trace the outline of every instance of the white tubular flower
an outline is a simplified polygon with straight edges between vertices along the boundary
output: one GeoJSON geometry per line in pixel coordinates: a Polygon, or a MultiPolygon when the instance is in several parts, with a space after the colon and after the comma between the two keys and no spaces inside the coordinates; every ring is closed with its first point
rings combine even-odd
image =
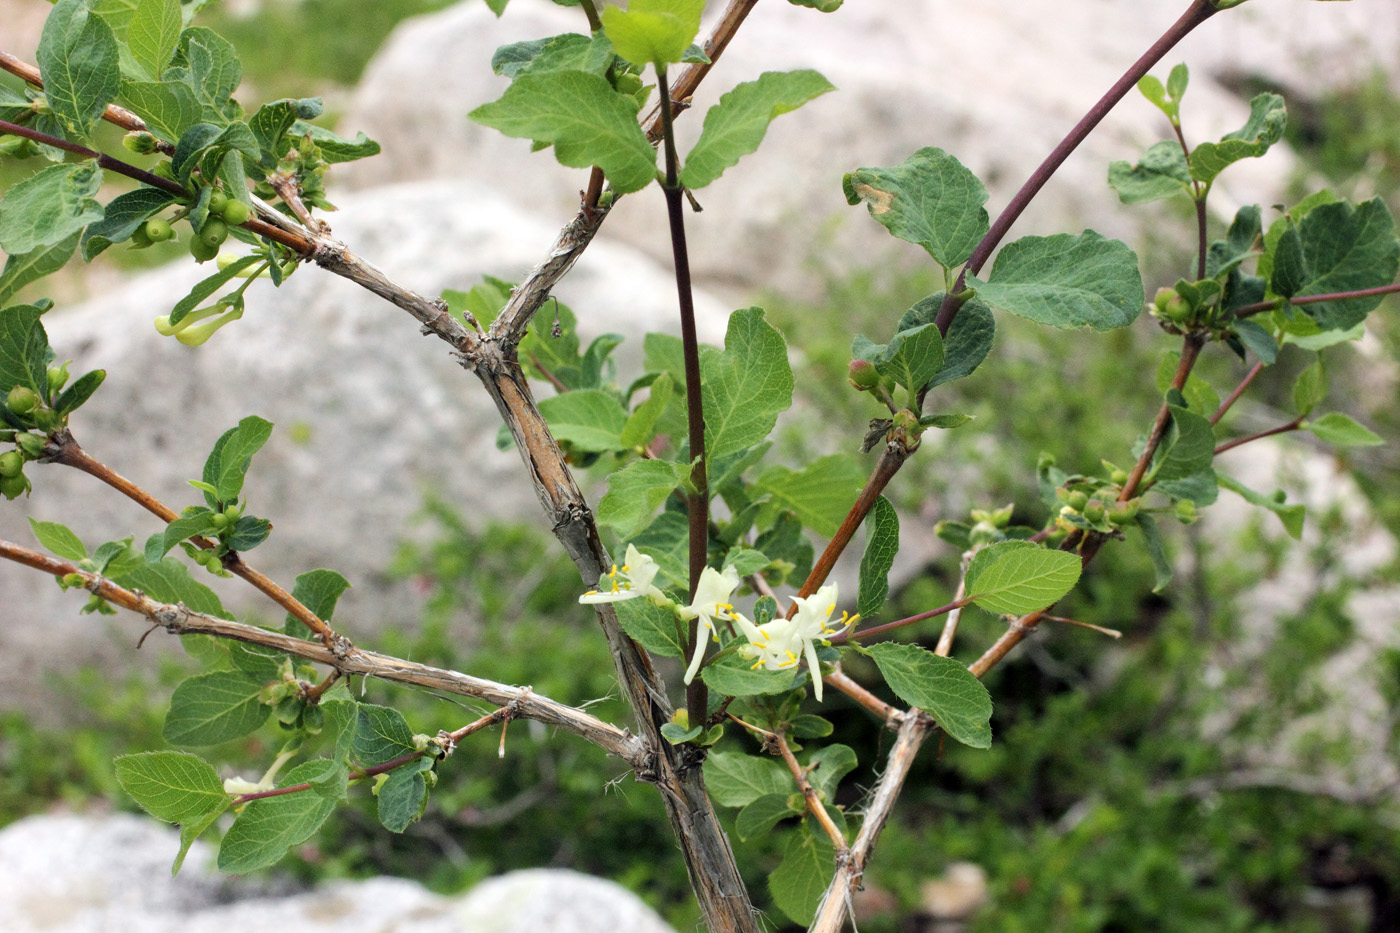
{"type": "Polygon", "coordinates": [[[587,592],[578,601],[585,604],[609,603],[647,596],[660,604],[668,603],[664,593],[652,583],[659,570],[659,565],[650,557],[638,551],[634,545],[629,544],[626,550],[623,566],[619,569],[615,564],[609,573],[600,578],[598,588],[587,592]]]}
{"type": "Polygon", "coordinates": [[[223,780],[223,788],[226,793],[232,796],[239,796],[264,792],[275,788],[271,781],[254,782],[236,777],[223,780]]]}
{"type": "Polygon", "coordinates": [[[708,639],[717,637],[714,627],[714,617],[731,618],[735,617],[730,599],[739,582],[737,571],[731,566],[720,572],[708,567],[703,570],[697,587],[694,601],[688,606],[679,608],[677,612],[682,620],[699,619],[695,649],[684,679],[685,684],[691,683],[700,666],[708,639]]]}
{"type": "Polygon", "coordinates": [[[853,625],[858,617],[850,617],[844,611],[837,627],[829,622],[835,609],[838,591],[835,583],[820,588],[812,597],[793,599],[798,608],[792,619],[780,617],[759,627],[737,614],[735,620],[751,644],[739,648],[742,656],[755,661],[753,667],[776,671],[794,668],[798,663],[801,654],[806,660],[813,683],[814,696],[819,703],[822,699],[823,685],[816,649],[816,642],[828,644],[830,638],[853,625]]]}

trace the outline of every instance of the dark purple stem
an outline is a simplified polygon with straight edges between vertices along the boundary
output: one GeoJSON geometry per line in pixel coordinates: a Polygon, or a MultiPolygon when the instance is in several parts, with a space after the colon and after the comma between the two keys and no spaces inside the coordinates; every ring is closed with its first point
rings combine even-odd
{"type": "Polygon", "coordinates": [[[1260,313],[1275,310],[1283,306],[1286,302],[1296,306],[1338,300],[1378,296],[1400,292],[1400,283],[1393,283],[1389,285],[1352,291],[1295,297],[1290,299],[1277,299],[1243,306],[1234,310],[1236,318],[1244,318],[1260,313]]]}

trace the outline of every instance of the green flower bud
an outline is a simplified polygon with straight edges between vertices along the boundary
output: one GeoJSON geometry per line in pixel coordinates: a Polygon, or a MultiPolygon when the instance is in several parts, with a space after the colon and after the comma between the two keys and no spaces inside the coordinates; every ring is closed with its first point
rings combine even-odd
{"type": "Polygon", "coordinates": [[[1102,521],[1105,514],[1105,507],[1103,502],[1097,499],[1089,499],[1083,509],[1083,515],[1089,522],[1096,523],[1102,521]]]}
{"type": "Polygon", "coordinates": [[[1162,310],[1162,316],[1176,323],[1185,323],[1189,321],[1192,315],[1192,311],[1189,302],[1179,295],[1175,295],[1162,310]]]}
{"type": "Polygon", "coordinates": [[[122,140],[122,144],[128,151],[141,155],[149,155],[158,151],[158,139],[152,134],[145,131],[133,131],[125,135],[122,140]]]}
{"type": "Polygon", "coordinates": [[[1192,524],[1198,519],[1197,510],[1195,504],[1192,500],[1182,500],[1176,503],[1175,512],[1178,519],[1185,524],[1192,524]]]}
{"type": "Polygon", "coordinates": [[[245,223],[252,218],[252,211],[250,207],[241,201],[230,198],[224,206],[221,212],[222,219],[230,226],[237,226],[245,223]]]}
{"type": "Polygon", "coordinates": [[[12,387],[7,396],[6,403],[10,411],[18,415],[25,415],[31,413],[38,407],[40,400],[38,395],[31,389],[20,384],[12,387]]]}
{"type": "Polygon", "coordinates": [[[1089,498],[1086,492],[1076,490],[1069,492],[1066,502],[1068,506],[1077,511],[1083,511],[1088,503],[1089,498]]]}
{"type": "Polygon", "coordinates": [[[851,386],[858,391],[868,391],[875,388],[880,383],[880,377],[874,365],[868,361],[862,360],[851,360],[848,369],[848,380],[851,386]]]}
{"type": "Polygon", "coordinates": [[[60,366],[51,366],[47,369],[46,376],[50,397],[56,396],[63,388],[69,379],[68,366],[71,361],[66,361],[60,366]]]}
{"type": "Polygon", "coordinates": [[[1153,303],[1157,311],[1164,311],[1171,300],[1177,296],[1175,290],[1169,287],[1158,288],[1153,303]]]}
{"type": "Polygon", "coordinates": [[[1115,469],[1110,476],[1111,482],[1120,487],[1127,482],[1129,475],[1127,471],[1120,469],[1115,469]]]}
{"type": "Polygon", "coordinates": [[[76,588],[85,586],[86,580],[81,574],[75,573],[70,573],[62,577],[62,582],[64,586],[71,588],[76,588]]]}
{"type": "Polygon", "coordinates": [[[16,450],[11,450],[0,455],[0,478],[12,478],[18,476],[22,473],[24,462],[23,456],[16,450]]]}
{"type": "Polygon", "coordinates": [[[232,504],[223,509],[223,514],[228,518],[231,523],[237,522],[242,516],[242,510],[240,506],[236,504],[232,504]]]}
{"type": "Polygon", "coordinates": [[[229,516],[224,513],[215,513],[209,518],[216,532],[223,532],[230,526],[231,522],[229,516]]]}

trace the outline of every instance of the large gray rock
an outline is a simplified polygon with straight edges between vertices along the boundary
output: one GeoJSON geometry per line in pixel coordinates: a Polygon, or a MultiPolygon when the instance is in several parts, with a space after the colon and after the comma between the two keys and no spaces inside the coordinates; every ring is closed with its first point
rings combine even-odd
{"type": "Polygon", "coordinates": [[[168,870],[179,845],[178,832],[149,819],[125,815],[99,817],[56,815],[28,817],[0,831],[0,929],[16,933],[219,933],[289,929],[320,933],[544,933],[670,933],[671,929],[637,897],[615,883],[563,870],[520,871],[493,878],[456,899],[436,895],[413,881],[394,878],[329,882],[307,890],[258,878],[232,878],[216,872],[213,848],[197,840],[177,877],[168,870]]]}
{"type": "MultiPolygon", "coordinates": [[[[898,242],[841,196],[841,174],[860,166],[892,165],[922,146],[938,146],[957,156],[989,186],[991,211],[999,209],[1072,125],[1179,13],[1177,4],[1112,3],[1107,0],[950,5],[938,0],[912,0],[902,4],[850,3],[831,16],[783,3],[759,4],[696,97],[694,112],[676,124],[684,146],[698,135],[704,110],[735,84],[771,70],[819,68],[839,89],[774,122],[763,146],[699,195],[706,211],[689,219],[692,264],[710,288],[773,289],[809,295],[821,287],[821,272],[927,263],[920,249],[898,242]]],[[[499,97],[508,83],[488,68],[493,48],[510,42],[587,29],[578,12],[537,0],[515,0],[498,21],[483,4],[465,3],[400,25],[368,69],[343,125],[381,139],[386,153],[352,170],[363,185],[391,178],[467,175],[485,179],[529,206],[567,217],[588,173],[558,166],[551,153],[528,154],[528,141],[509,139],[464,118],[469,109],[499,97]]],[[[1220,15],[1187,39],[1158,70],[1185,59],[1195,68],[1184,119],[1191,140],[1212,138],[1243,125],[1249,107],[1233,88],[1243,73],[1313,94],[1396,60],[1397,9],[1273,0],[1220,15]]],[[[1020,233],[1051,233],[1088,226],[1137,245],[1163,225],[1157,209],[1124,210],[1104,181],[1109,160],[1130,159],[1170,133],[1162,116],[1134,92],[1068,161],[1016,229],[1020,233]]],[[[1240,164],[1222,177],[1211,197],[1216,209],[1230,216],[1239,204],[1279,202],[1295,162],[1282,148],[1268,158],[1240,164]]],[[[670,245],[659,231],[665,213],[654,191],[622,201],[605,230],[663,259],[670,245]]]]}
{"type": "MultiPolygon", "coordinates": [[[[147,275],[79,309],[55,312],[44,319],[59,359],[73,358],[75,373],[100,366],[110,372],[104,387],[73,420],[73,433],[88,452],[177,509],[200,500],[185,480],[197,478],[214,439],[252,413],[277,424],[271,441],[255,460],[245,488],[251,511],[275,522],[270,540],[249,554],[249,562],[288,587],[300,572],[323,566],[341,571],[355,586],[342,598],[336,625],[354,640],[387,624],[416,623],[421,598],[408,583],[390,583],[384,571],[427,493],[437,493],[473,519],[544,520],[516,452],[496,450],[499,415],[475,376],[453,361],[444,342],[422,336],[412,317],[351,283],[314,268],[302,269],[279,290],[262,281],[250,289],[246,317],[195,350],[156,334],[151,322],[211,270],[183,261],[147,275]]],[[[544,256],[557,231],[474,185],[441,181],[389,188],[342,199],[344,210],[329,217],[352,248],[419,293],[434,296],[446,287],[467,288],[485,274],[516,280],[544,256]]],[[[78,615],[84,594],[60,592],[51,580],[5,561],[0,568],[0,705],[30,704],[29,694],[48,673],[87,662],[132,663],[141,620],[78,615]]],[[[578,314],[584,340],[608,331],[633,337],[619,350],[624,381],[640,356],[640,333],[675,329],[674,280],[631,248],[599,243],[556,291],[578,314]]],[[[68,523],[90,546],[134,533],[139,543],[160,527],[158,520],[87,476],[58,466],[30,466],[35,494],[0,508],[0,538],[31,544],[26,516],[68,523]]],[[[281,612],[242,582],[200,575],[217,586],[229,608],[280,620],[281,612]]],[[[701,340],[722,343],[725,315],[712,298],[697,296],[701,340]]]]}

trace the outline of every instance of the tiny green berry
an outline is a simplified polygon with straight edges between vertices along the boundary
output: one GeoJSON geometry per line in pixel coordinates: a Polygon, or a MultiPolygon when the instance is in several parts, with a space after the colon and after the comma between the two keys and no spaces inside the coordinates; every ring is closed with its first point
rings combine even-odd
{"type": "Polygon", "coordinates": [[[0,477],[0,495],[9,500],[14,500],[28,491],[30,487],[29,480],[22,474],[11,477],[0,477]]]}
{"type": "Polygon", "coordinates": [[[228,505],[221,513],[226,516],[231,523],[235,523],[241,518],[242,514],[241,507],[236,504],[228,505]]]}
{"type": "Polygon", "coordinates": [[[252,217],[252,212],[248,205],[235,199],[228,199],[221,211],[222,218],[229,226],[238,226],[248,221],[252,217]]]}
{"type": "Polygon", "coordinates": [[[69,378],[69,374],[67,369],[68,361],[61,366],[51,366],[47,369],[46,377],[50,398],[56,396],[66,384],[69,378]]]}
{"type": "Polygon", "coordinates": [[[228,528],[231,523],[229,516],[224,513],[214,513],[209,520],[216,531],[221,532],[228,528]]]}
{"type": "Polygon", "coordinates": [[[218,245],[209,245],[200,237],[195,237],[190,240],[189,250],[191,254],[198,262],[202,263],[214,258],[218,253],[218,245]]]}
{"type": "Polygon", "coordinates": [[[38,395],[31,389],[25,386],[17,385],[11,388],[7,396],[6,404],[10,411],[18,415],[24,415],[33,412],[37,407],[40,401],[38,395]]]}
{"type": "Polygon", "coordinates": [[[215,249],[223,243],[228,235],[228,226],[222,219],[210,217],[199,231],[198,237],[206,246],[215,249]]]}
{"type": "Polygon", "coordinates": [[[1077,511],[1082,511],[1089,502],[1089,498],[1086,492],[1076,490],[1069,492],[1065,503],[1077,511]]]}
{"type": "Polygon", "coordinates": [[[228,197],[221,191],[214,189],[211,192],[208,202],[208,210],[210,214],[221,214],[228,203],[228,197]]]}
{"type": "Polygon", "coordinates": [[[163,242],[174,237],[174,231],[169,222],[162,218],[154,217],[145,221],[144,231],[147,238],[152,242],[163,242]]]}
{"type": "Polygon", "coordinates": [[[11,478],[21,475],[25,458],[16,450],[11,450],[0,455],[0,478],[11,478]]]}
{"type": "Polygon", "coordinates": [[[1105,507],[1103,502],[1097,499],[1088,500],[1083,510],[1083,514],[1086,519],[1091,522],[1098,522],[1102,520],[1105,514],[1105,507]]]}

